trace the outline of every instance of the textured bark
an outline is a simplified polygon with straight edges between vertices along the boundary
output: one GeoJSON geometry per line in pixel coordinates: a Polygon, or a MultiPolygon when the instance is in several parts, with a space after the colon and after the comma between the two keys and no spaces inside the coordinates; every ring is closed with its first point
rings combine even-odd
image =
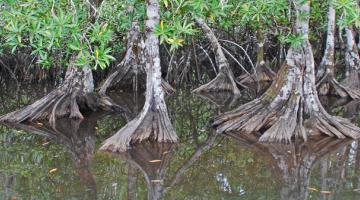
{"type": "Polygon", "coordinates": [[[347,27],[345,28],[346,36],[346,50],[345,54],[346,68],[346,76],[342,83],[344,86],[350,89],[355,92],[356,92],[357,95],[355,99],[359,99],[360,97],[360,79],[359,75],[360,65],[360,59],[358,50],[356,45],[353,31],[351,27],[347,27]]]}
{"type": "Polygon", "coordinates": [[[317,85],[319,95],[327,95],[331,93],[335,93],[337,95],[341,97],[348,97],[352,99],[360,99],[360,90],[349,86],[348,84],[346,85],[340,84],[335,78],[335,64],[334,60],[335,50],[335,39],[336,17],[336,12],[332,1],[329,3],[328,20],[327,39],[325,52],[317,71],[316,78],[318,80],[317,85]]]}
{"type": "Polygon", "coordinates": [[[237,132],[243,134],[258,132],[263,130],[263,134],[260,138],[260,142],[281,142],[290,143],[294,137],[298,137],[307,140],[309,134],[325,134],[332,137],[345,138],[345,136],[353,138],[360,138],[360,129],[344,118],[332,116],[325,111],[318,98],[315,83],[314,60],[311,46],[308,39],[309,27],[309,23],[310,1],[301,2],[295,1],[294,3],[297,13],[302,13],[307,15],[296,18],[295,34],[304,36],[304,40],[298,48],[291,47],[288,52],[286,60],[269,89],[260,97],[239,107],[233,111],[228,112],[216,117],[213,124],[216,126],[218,132],[237,132]],[[304,124],[306,115],[309,123],[304,124]]]}
{"type": "Polygon", "coordinates": [[[245,74],[239,77],[238,78],[241,84],[249,84],[259,81],[257,82],[262,82],[271,81],[275,78],[276,74],[266,63],[264,59],[264,48],[265,38],[264,34],[262,30],[258,30],[257,33],[257,47],[258,45],[257,52],[257,61],[255,67],[255,72],[251,75],[245,74]]]}
{"type": "Polygon", "coordinates": [[[131,30],[127,33],[127,49],[124,57],[120,63],[116,66],[114,70],[106,79],[101,86],[99,90],[100,95],[104,96],[108,89],[113,87],[117,85],[127,85],[132,84],[135,91],[137,90],[139,83],[145,83],[145,78],[144,76],[145,72],[144,49],[144,43],[141,36],[140,32],[140,28],[137,22],[133,22],[131,30]]]}
{"type": "Polygon", "coordinates": [[[81,111],[84,110],[90,110],[94,111],[103,109],[106,110],[116,109],[117,108],[108,97],[101,98],[92,93],[94,89],[92,72],[89,66],[87,65],[80,67],[75,66],[76,55],[73,55],[70,59],[70,64],[66,73],[64,82],[57,88],[44,97],[25,107],[17,111],[12,112],[0,117],[0,121],[18,123],[28,121],[33,121],[47,119],[49,120],[50,124],[55,124],[56,119],[66,117],[74,119],[83,119],[84,117],[81,111]]]}
{"type": "Polygon", "coordinates": [[[200,27],[203,31],[210,42],[212,48],[215,55],[216,62],[219,68],[219,72],[215,78],[207,84],[203,85],[198,88],[193,91],[195,92],[208,92],[227,91],[231,92],[236,95],[240,95],[240,91],[237,86],[234,77],[234,75],[224,54],[222,50],[221,46],[213,32],[203,20],[199,18],[195,18],[196,22],[200,27]]]}
{"type": "Polygon", "coordinates": [[[145,45],[146,69],[147,78],[146,81],[146,97],[145,104],[140,114],[134,119],[127,124],[113,136],[106,140],[101,148],[101,150],[116,152],[122,152],[127,150],[132,143],[140,142],[144,140],[151,140],[159,142],[177,142],[177,136],[168,116],[166,104],[164,98],[164,92],[161,84],[162,84],[160,60],[159,49],[159,39],[153,32],[155,27],[159,22],[160,12],[158,0],[149,0],[147,3],[147,12],[146,29],[147,31],[145,45]]]}
{"type": "MultiPolygon", "coordinates": [[[[137,92],[140,88],[144,88],[146,83],[145,56],[145,46],[138,22],[133,22],[131,30],[127,33],[127,49],[124,57],[122,60],[114,69],[101,85],[99,89],[99,93],[101,96],[105,96],[107,91],[111,88],[120,87],[124,87],[132,85],[133,90],[137,92]]],[[[175,92],[174,88],[168,83],[162,79],[162,86],[166,93],[170,94],[175,92]]]]}

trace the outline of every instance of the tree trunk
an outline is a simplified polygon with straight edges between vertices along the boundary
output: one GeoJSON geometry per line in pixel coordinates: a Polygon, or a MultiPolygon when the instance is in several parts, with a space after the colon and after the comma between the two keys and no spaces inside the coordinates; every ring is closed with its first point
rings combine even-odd
{"type": "Polygon", "coordinates": [[[73,55],[70,59],[70,64],[66,72],[65,79],[63,83],[57,88],[44,97],[25,107],[17,111],[12,112],[0,117],[0,121],[16,123],[46,119],[53,125],[58,118],[67,117],[74,119],[83,119],[84,117],[80,110],[89,110],[95,111],[101,109],[108,110],[117,108],[108,97],[100,98],[93,94],[94,86],[92,73],[90,67],[87,65],[80,67],[75,66],[76,55],[73,55]]]}
{"type": "Polygon", "coordinates": [[[288,51],[287,57],[285,62],[279,71],[273,83],[267,91],[260,97],[252,101],[241,106],[233,111],[228,112],[216,117],[213,124],[216,126],[218,132],[238,132],[243,134],[264,131],[263,135],[259,138],[261,142],[283,142],[290,143],[294,137],[298,137],[302,138],[306,141],[309,135],[322,133],[331,136],[342,138],[346,136],[353,138],[360,138],[360,129],[343,118],[332,116],[325,111],[318,98],[315,83],[314,60],[311,46],[308,39],[309,29],[309,25],[310,1],[293,0],[298,16],[301,12],[301,17],[297,17],[295,27],[295,34],[304,38],[300,45],[290,47],[288,51]],[[305,129],[304,123],[305,115],[310,123],[306,123],[308,130],[305,129]]]}
{"type": "Polygon", "coordinates": [[[213,32],[204,21],[203,19],[197,18],[195,20],[196,22],[200,27],[203,31],[210,42],[210,43],[215,54],[216,62],[219,67],[219,72],[218,74],[213,80],[206,84],[201,86],[198,88],[193,91],[195,92],[208,92],[227,91],[231,92],[236,95],[240,95],[240,92],[236,84],[233,73],[225,56],[222,50],[221,46],[213,32]]]}
{"type": "Polygon", "coordinates": [[[335,64],[334,60],[335,50],[335,39],[336,17],[336,12],[333,6],[333,1],[329,2],[328,21],[327,39],[325,52],[317,72],[316,77],[318,81],[317,86],[319,95],[326,95],[330,94],[332,89],[335,94],[342,97],[348,97],[354,99],[360,99],[360,91],[346,86],[339,83],[335,79],[335,64]]]}
{"type": "MultiPolygon", "coordinates": [[[[133,22],[131,30],[127,33],[127,49],[124,57],[122,60],[115,68],[102,84],[99,89],[99,93],[101,96],[105,96],[108,89],[118,86],[126,87],[132,85],[133,91],[137,92],[140,88],[144,88],[146,82],[146,78],[144,52],[145,51],[144,42],[141,35],[139,24],[138,22],[133,22]]],[[[162,86],[166,93],[172,93],[175,91],[172,86],[162,79],[162,86]]]]}
{"type": "Polygon", "coordinates": [[[346,36],[346,50],[345,54],[346,68],[345,78],[342,83],[343,85],[356,93],[357,95],[355,99],[359,99],[360,97],[360,79],[359,75],[360,65],[360,59],[358,50],[355,41],[353,30],[350,26],[345,28],[346,36]]]}
{"type": "Polygon", "coordinates": [[[145,104],[140,114],[135,119],[131,121],[113,136],[106,140],[101,148],[101,150],[116,152],[121,152],[126,151],[129,146],[133,143],[149,139],[158,142],[177,142],[177,136],[168,116],[166,104],[164,98],[164,92],[162,86],[159,45],[159,38],[153,33],[155,26],[159,23],[160,11],[158,0],[149,0],[147,3],[147,19],[145,24],[147,32],[146,33],[145,49],[146,67],[147,78],[146,81],[146,97],[145,104]]]}
{"type": "Polygon", "coordinates": [[[143,76],[139,76],[139,74],[145,74],[144,59],[144,54],[143,56],[144,48],[144,43],[141,36],[139,24],[133,21],[131,30],[127,33],[127,50],[124,57],[120,63],[116,66],[114,70],[106,79],[101,86],[99,90],[99,95],[105,96],[108,89],[117,85],[117,84],[122,85],[127,85],[132,83],[135,91],[139,90],[138,89],[139,82],[144,83],[146,78],[143,76]],[[140,78],[144,79],[145,80],[138,80],[140,78]]]}
{"type": "Polygon", "coordinates": [[[271,81],[275,78],[276,74],[273,71],[266,63],[264,59],[264,51],[265,37],[264,33],[260,30],[258,30],[257,33],[257,47],[258,45],[257,52],[257,62],[256,62],[254,74],[250,75],[246,74],[242,76],[238,77],[240,81],[240,83],[245,84],[253,83],[256,81],[262,82],[271,81]]]}

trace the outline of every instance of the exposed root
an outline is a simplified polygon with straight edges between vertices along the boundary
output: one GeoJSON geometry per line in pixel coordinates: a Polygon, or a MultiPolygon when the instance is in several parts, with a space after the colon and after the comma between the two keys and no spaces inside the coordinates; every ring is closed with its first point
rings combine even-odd
{"type": "Polygon", "coordinates": [[[51,125],[55,124],[56,119],[64,117],[68,117],[74,119],[83,119],[84,117],[81,111],[84,110],[90,110],[94,111],[103,109],[106,110],[112,110],[118,108],[109,98],[101,98],[93,94],[93,83],[91,71],[88,66],[85,66],[81,69],[73,65],[75,59],[74,55],[71,60],[72,62],[67,71],[64,83],[44,97],[25,107],[17,111],[12,112],[0,117],[0,121],[16,123],[27,121],[32,121],[48,119],[51,125]]]}
{"type": "Polygon", "coordinates": [[[199,18],[196,18],[196,22],[201,28],[210,42],[213,50],[215,54],[216,62],[219,68],[219,72],[213,80],[206,84],[201,86],[192,92],[214,92],[225,91],[231,92],[236,95],[240,95],[240,91],[237,86],[233,73],[225,56],[223,52],[220,44],[213,32],[203,20],[199,18]]]}
{"type": "Polygon", "coordinates": [[[226,74],[220,71],[218,75],[211,81],[208,83],[197,88],[198,89],[193,90],[193,92],[202,93],[202,92],[206,93],[215,92],[231,92],[235,94],[240,94],[240,92],[236,85],[235,81],[226,74]]]}
{"type": "MultiPolygon", "coordinates": [[[[99,94],[102,96],[106,96],[106,92],[111,88],[118,86],[127,86],[132,85],[134,91],[138,91],[139,88],[145,89],[144,88],[146,81],[145,61],[144,48],[144,43],[141,36],[139,26],[137,22],[132,22],[132,28],[129,32],[127,37],[128,39],[127,49],[124,57],[114,70],[106,79],[101,85],[99,89],[99,94]]],[[[162,80],[162,86],[164,90],[167,94],[171,94],[176,91],[171,85],[164,80],[162,80]]]]}
{"type": "MultiPolygon", "coordinates": [[[[287,61],[280,70],[275,80],[270,88],[260,97],[252,101],[241,106],[235,110],[222,114],[215,118],[213,125],[216,127],[218,132],[232,132],[244,134],[248,134],[256,132],[264,132],[258,141],[265,142],[281,142],[290,143],[294,137],[299,137],[306,141],[309,135],[316,132],[325,134],[332,137],[342,138],[349,137],[356,139],[360,138],[360,129],[345,119],[329,115],[322,106],[316,95],[316,91],[314,86],[308,86],[307,84],[314,84],[314,79],[309,78],[314,74],[309,70],[304,74],[297,65],[299,58],[290,50],[288,56],[287,61]],[[308,123],[304,123],[305,117],[303,113],[307,113],[308,123]]],[[[308,55],[305,48],[304,55],[308,55]]]]}
{"type": "Polygon", "coordinates": [[[339,96],[343,98],[360,99],[360,89],[358,88],[352,87],[348,84],[344,84],[340,83],[336,80],[332,74],[326,73],[318,82],[316,86],[317,86],[319,96],[320,95],[324,95],[333,94],[339,96]]]}
{"type": "Polygon", "coordinates": [[[255,70],[256,68],[256,73],[249,75],[250,74],[245,74],[238,77],[237,80],[239,82],[242,84],[248,85],[249,84],[253,84],[256,82],[268,82],[273,81],[276,75],[276,73],[268,66],[264,63],[260,63],[259,65],[256,65],[255,70]]]}
{"type": "Polygon", "coordinates": [[[175,130],[174,130],[170,121],[166,110],[162,110],[165,109],[161,107],[157,107],[152,103],[149,105],[145,105],[144,111],[136,118],[131,121],[127,124],[120,130],[114,135],[105,141],[100,149],[101,150],[113,152],[123,152],[127,150],[132,144],[141,142],[144,140],[149,140],[159,142],[177,142],[178,139],[175,130]]]}

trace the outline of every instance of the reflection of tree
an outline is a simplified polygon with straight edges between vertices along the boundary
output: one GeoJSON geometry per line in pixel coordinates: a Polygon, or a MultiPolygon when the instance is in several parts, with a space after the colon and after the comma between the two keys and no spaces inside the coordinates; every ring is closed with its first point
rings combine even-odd
{"type": "Polygon", "coordinates": [[[4,193],[3,195],[0,195],[1,198],[1,196],[5,199],[3,200],[12,200],[13,197],[15,192],[12,188],[13,188],[15,180],[15,176],[13,175],[9,175],[1,173],[0,174],[0,181],[3,183],[4,189],[3,188],[4,193]]]}
{"type": "Polygon", "coordinates": [[[218,108],[219,108],[219,113],[224,113],[222,112],[228,111],[232,108],[234,108],[239,102],[239,96],[228,92],[222,92],[220,93],[200,93],[196,95],[200,96],[203,99],[213,104],[218,108]]]}
{"type": "MultiPolygon", "coordinates": [[[[261,153],[266,155],[272,158],[272,162],[271,164],[276,170],[276,172],[280,177],[282,181],[282,185],[280,193],[281,199],[288,200],[303,200],[308,198],[309,185],[311,169],[318,160],[344,146],[349,144],[350,140],[341,140],[325,137],[318,138],[309,140],[308,142],[296,142],[293,144],[271,144],[257,143],[259,136],[249,135],[245,134],[239,135],[233,135],[229,135],[243,145],[245,145],[255,149],[261,153]]],[[[338,168],[343,169],[340,165],[338,168]]]]}
{"type": "Polygon", "coordinates": [[[198,160],[202,153],[211,148],[214,144],[217,134],[212,133],[203,144],[199,145],[191,156],[183,162],[183,163],[176,171],[174,175],[167,179],[167,172],[173,156],[173,144],[163,143],[158,143],[146,142],[135,145],[133,148],[124,153],[118,154],[114,154],[127,162],[129,167],[128,170],[128,199],[135,199],[136,195],[133,195],[136,193],[135,184],[136,180],[134,173],[136,170],[140,170],[144,176],[148,191],[148,200],[155,200],[162,199],[166,191],[177,184],[181,179],[183,175],[192,164],[198,160]]]}
{"type": "Polygon", "coordinates": [[[77,173],[81,181],[85,187],[86,194],[82,195],[85,199],[97,199],[97,192],[95,180],[92,174],[90,169],[95,149],[95,136],[96,124],[97,120],[104,115],[100,113],[95,113],[87,117],[83,120],[60,119],[56,121],[54,128],[47,124],[44,125],[40,124],[6,124],[12,127],[17,129],[21,129],[34,134],[40,135],[66,147],[66,148],[70,153],[77,173]]]}

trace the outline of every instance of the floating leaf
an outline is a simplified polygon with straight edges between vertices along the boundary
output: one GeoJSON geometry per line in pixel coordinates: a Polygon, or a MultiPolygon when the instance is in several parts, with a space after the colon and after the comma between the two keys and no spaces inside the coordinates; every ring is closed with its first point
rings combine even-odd
{"type": "Polygon", "coordinates": [[[53,173],[57,171],[59,169],[56,168],[54,168],[50,170],[49,173],[53,173]]]}
{"type": "Polygon", "coordinates": [[[41,145],[44,146],[45,146],[49,144],[51,142],[46,142],[41,145]]]}
{"type": "Polygon", "coordinates": [[[334,193],[331,191],[321,191],[319,192],[326,195],[330,195],[334,193]]]}
{"type": "Polygon", "coordinates": [[[160,160],[151,160],[148,162],[153,163],[157,163],[162,161],[160,160]]]}
{"type": "Polygon", "coordinates": [[[162,180],[158,179],[154,179],[156,180],[151,180],[152,183],[161,183],[162,180]]]}
{"type": "Polygon", "coordinates": [[[308,189],[311,191],[315,192],[319,192],[319,190],[315,188],[309,187],[308,189]]]}

